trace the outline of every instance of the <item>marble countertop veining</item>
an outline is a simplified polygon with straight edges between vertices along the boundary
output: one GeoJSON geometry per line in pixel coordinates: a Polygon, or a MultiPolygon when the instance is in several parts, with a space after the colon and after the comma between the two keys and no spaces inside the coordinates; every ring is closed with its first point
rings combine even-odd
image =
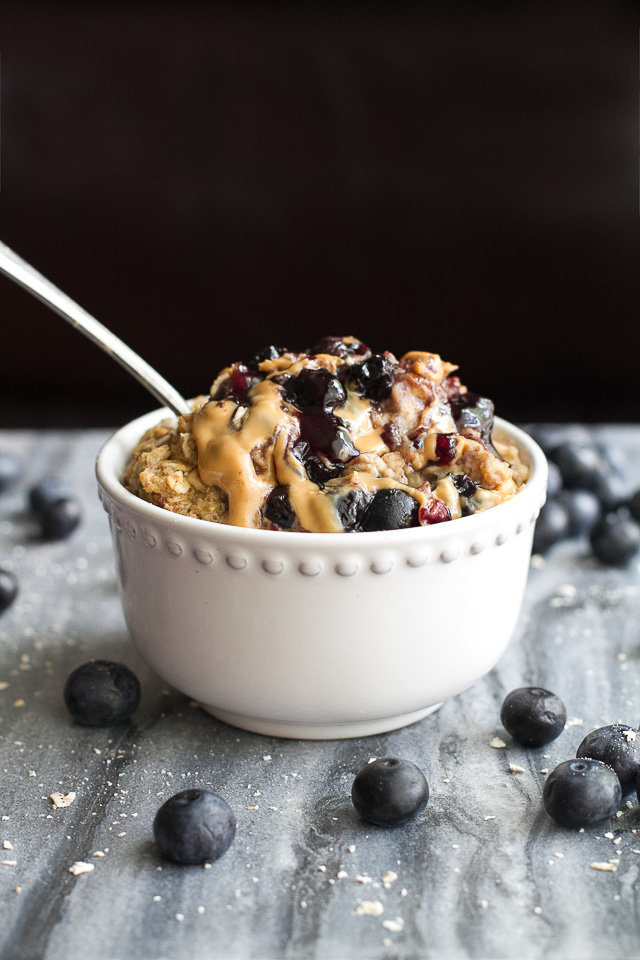
{"type": "MultiPolygon", "coordinates": [[[[544,812],[540,800],[546,772],[572,755],[589,729],[616,721],[640,723],[640,560],[623,569],[600,567],[581,540],[564,543],[531,567],[522,614],[512,642],[495,671],[421,722],[389,734],[341,741],[295,741],[246,733],[215,720],[148,670],[129,642],[119,601],[107,519],[97,498],[92,464],[107,431],[0,432],[0,446],[17,452],[26,466],[21,484],[0,496],[0,565],[16,572],[21,590],[13,606],[0,617],[0,957],[4,960],[139,960],[375,960],[539,958],[554,960],[629,960],[640,956],[640,808],[634,796],[612,820],[579,833],[558,827],[544,812]],[[181,867],[161,860],[152,845],[151,820],[160,804],[179,789],[204,785],[223,796],[237,813],[238,835],[226,855],[210,867],[181,867]],[[378,829],[358,819],[348,796],[354,775],[369,759],[387,755],[410,758],[424,770],[432,793],[426,810],[406,828],[378,829]],[[121,660],[133,668],[142,682],[143,700],[132,722],[108,730],[74,725],[61,699],[64,681],[73,668],[93,657],[121,660]],[[558,740],[536,751],[517,746],[500,726],[499,705],[509,689],[526,684],[544,685],[562,696],[570,719],[558,740]],[[68,541],[40,543],[24,501],[28,486],[49,472],[74,480],[85,507],[85,520],[68,541]],[[53,809],[49,796],[56,791],[77,796],[69,806],[53,809]],[[75,876],[68,870],[77,860],[93,864],[93,871],[75,876]],[[490,746],[498,736],[506,746],[490,746]]],[[[640,427],[612,427],[607,432],[625,452],[633,470],[640,468],[640,427]]],[[[473,628],[473,613],[460,620],[452,610],[452,630],[473,628]]]]}

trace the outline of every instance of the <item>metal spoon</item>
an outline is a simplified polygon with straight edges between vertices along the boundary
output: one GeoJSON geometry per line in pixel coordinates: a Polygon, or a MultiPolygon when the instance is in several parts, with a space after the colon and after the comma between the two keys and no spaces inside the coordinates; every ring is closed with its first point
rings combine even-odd
{"type": "Polygon", "coordinates": [[[0,241],[0,272],[8,276],[50,307],[115,359],[152,393],[154,397],[178,415],[191,412],[186,401],[160,374],[116,336],[4,244],[0,241]]]}

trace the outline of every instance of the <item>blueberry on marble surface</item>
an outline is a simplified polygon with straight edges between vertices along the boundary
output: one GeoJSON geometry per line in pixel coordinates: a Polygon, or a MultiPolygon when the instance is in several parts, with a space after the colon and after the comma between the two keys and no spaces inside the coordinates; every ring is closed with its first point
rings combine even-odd
{"type": "Polygon", "coordinates": [[[596,446],[590,443],[568,440],[561,443],[553,452],[553,459],[558,466],[562,475],[564,486],[570,488],[594,489],[603,470],[602,458],[596,446]]]}
{"type": "Polygon", "coordinates": [[[383,488],[376,491],[360,523],[360,529],[364,532],[399,529],[419,525],[419,504],[414,496],[398,488],[383,488]]]}
{"type": "Polygon", "coordinates": [[[627,796],[635,790],[640,770],[640,732],[631,726],[620,724],[612,724],[592,731],[586,735],[580,744],[575,757],[582,758],[587,757],[605,763],[613,769],[620,780],[623,796],[627,796]]]}
{"type": "Polygon", "coordinates": [[[20,476],[22,470],[20,461],[10,450],[0,449],[0,493],[11,488],[16,483],[20,476]]]}
{"type": "Polygon", "coordinates": [[[67,679],[64,689],[64,697],[65,703],[74,720],[83,725],[105,727],[119,723],[130,718],[139,705],[141,693],[139,681],[133,672],[125,665],[107,660],[95,660],[84,664],[74,670],[67,679]]]}
{"type": "Polygon", "coordinates": [[[78,526],[82,519],[82,508],[78,499],[74,497],[69,499],[61,499],[47,505],[41,512],[36,515],[43,540],[62,540],[68,538],[78,526]]]}
{"type": "Polygon", "coordinates": [[[178,863],[192,865],[213,862],[221,857],[229,848],[234,839],[236,831],[236,820],[232,809],[222,798],[210,791],[199,789],[187,789],[176,794],[167,800],[156,813],[153,824],[153,834],[161,856],[178,863]]]}
{"type": "Polygon", "coordinates": [[[595,524],[590,533],[590,542],[594,555],[604,564],[614,566],[624,566],[634,557],[640,548],[640,525],[634,520],[627,509],[622,509],[607,514],[595,524]]]}
{"type": "Polygon", "coordinates": [[[548,465],[547,498],[552,499],[560,493],[563,484],[562,475],[558,466],[553,461],[549,460],[548,465]]]}
{"type": "Polygon", "coordinates": [[[613,769],[600,761],[589,758],[580,758],[566,761],[557,766],[546,779],[543,790],[543,804],[548,814],[562,826],[573,828],[579,828],[600,822],[613,816],[621,803],[622,793],[620,782],[613,769]]]}
{"type": "Polygon", "coordinates": [[[566,709],[564,703],[554,692],[538,687],[520,687],[510,692],[503,701],[500,717],[503,725],[508,732],[517,742],[525,746],[539,747],[551,742],[557,738],[563,730],[566,722],[566,709]]]}
{"type": "Polygon", "coordinates": [[[595,493],[581,489],[563,490],[558,494],[558,501],[567,512],[569,527],[568,533],[570,537],[588,535],[602,513],[601,503],[595,493]]]}
{"type": "Polygon", "coordinates": [[[387,827],[405,825],[416,817],[425,807],[429,798],[429,788],[424,773],[411,761],[398,758],[382,758],[367,764],[356,776],[353,783],[351,793],[352,802],[359,815],[365,820],[378,826],[387,827]]]}
{"type": "Polygon", "coordinates": [[[37,515],[41,513],[45,510],[52,504],[63,499],[73,499],[75,496],[75,489],[68,483],[55,476],[45,476],[30,488],[28,497],[31,510],[37,515]]]}
{"type": "Polygon", "coordinates": [[[0,613],[2,613],[10,607],[15,600],[18,593],[18,580],[15,574],[11,571],[0,568],[0,613]]]}
{"type": "Polygon", "coordinates": [[[546,501],[541,510],[535,524],[533,542],[533,553],[545,553],[553,546],[569,536],[569,517],[566,507],[556,499],[546,501]]]}

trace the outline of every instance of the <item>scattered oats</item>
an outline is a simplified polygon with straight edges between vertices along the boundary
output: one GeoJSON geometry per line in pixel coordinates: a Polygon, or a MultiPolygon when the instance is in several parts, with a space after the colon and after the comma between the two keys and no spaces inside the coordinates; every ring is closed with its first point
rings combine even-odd
{"type": "Polygon", "coordinates": [[[628,809],[633,809],[634,805],[631,800],[627,800],[625,804],[628,809]]]}
{"type": "Polygon", "coordinates": [[[590,868],[596,870],[604,872],[616,872],[617,868],[615,864],[608,862],[593,862],[590,864],[590,868]]]}
{"type": "Polygon", "coordinates": [[[121,838],[125,836],[126,836],[126,832],[119,832],[117,835],[117,837],[121,838]]]}
{"type": "Polygon", "coordinates": [[[444,783],[451,783],[450,778],[443,778],[442,781],[444,783]]]}
{"type": "Polygon", "coordinates": [[[618,837],[613,839],[613,843],[616,844],[616,845],[621,843],[622,841],[622,837],[618,837]]]}
{"type": "Polygon", "coordinates": [[[544,775],[548,774],[549,770],[549,768],[548,768],[544,767],[546,768],[541,768],[540,773],[544,775]]]}
{"type": "Polygon", "coordinates": [[[3,860],[1,861],[2,865],[11,866],[16,866],[18,861],[14,860],[3,860]]]}
{"type": "Polygon", "coordinates": [[[387,920],[382,923],[383,928],[390,932],[395,933],[399,933],[403,930],[404,926],[404,921],[399,916],[394,920],[387,920]]]}
{"type": "Polygon", "coordinates": [[[201,905],[199,907],[198,905],[196,912],[200,915],[204,914],[205,912],[205,907],[201,905]]]}
{"type": "Polygon", "coordinates": [[[19,698],[14,701],[13,706],[13,707],[20,708],[25,706],[25,702],[23,698],[19,698]]]}
{"type": "Polygon", "coordinates": [[[300,906],[302,909],[306,909],[308,905],[307,902],[308,901],[303,900],[300,902],[300,906]]]}
{"type": "Polygon", "coordinates": [[[400,892],[401,897],[405,898],[408,894],[408,890],[406,888],[402,888],[400,892]]]}
{"type": "Polygon", "coordinates": [[[5,690],[9,687],[9,683],[5,681],[0,681],[0,691],[4,691],[5,690]]]}
{"type": "Polygon", "coordinates": [[[518,774],[520,773],[524,773],[525,769],[522,767],[518,765],[509,763],[509,768],[510,772],[518,774]]]}
{"type": "Polygon", "coordinates": [[[616,812],[616,818],[620,818],[624,815],[624,811],[619,810],[619,811],[616,812]]]}
{"type": "Polygon", "coordinates": [[[22,888],[20,886],[16,886],[14,889],[14,893],[18,894],[21,893],[22,888]]]}
{"type": "Polygon", "coordinates": [[[161,901],[162,897],[159,895],[157,895],[152,898],[153,900],[153,902],[157,902],[161,901]]]}
{"type": "Polygon", "coordinates": [[[76,876],[91,872],[95,869],[95,865],[93,864],[82,861],[77,861],[69,868],[69,872],[76,876]]]}
{"type": "Polygon", "coordinates": [[[250,805],[246,808],[249,810],[256,810],[260,808],[256,805],[250,805]]]}
{"type": "Polygon", "coordinates": [[[631,853],[638,855],[640,855],[640,849],[631,849],[631,853]]]}
{"type": "Polygon", "coordinates": [[[336,875],[338,879],[344,879],[348,877],[347,871],[341,870],[336,875]]]}
{"type": "Polygon", "coordinates": [[[555,852],[553,856],[559,859],[564,859],[564,854],[560,852],[555,852]]]}
{"type": "Polygon", "coordinates": [[[28,776],[31,777],[35,777],[36,775],[36,771],[34,770],[29,770],[28,772],[28,776]]]}
{"type": "Polygon", "coordinates": [[[506,744],[500,737],[496,736],[497,737],[492,738],[489,744],[490,747],[497,749],[506,748],[506,744]]]}
{"type": "Polygon", "coordinates": [[[357,875],[355,880],[359,883],[367,885],[372,883],[372,877],[365,875],[357,875]]]}
{"type": "Polygon", "coordinates": [[[212,864],[208,862],[205,862],[203,866],[204,869],[210,869],[212,868],[212,864]]]}
{"type": "Polygon", "coordinates": [[[541,915],[542,913],[543,912],[541,907],[539,906],[535,906],[533,909],[533,913],[537,915],[541,915]]]}
{"type": "Polygon", "coordinates": [[[254,797],[259,797],[261,796],[261,792],[258,790],[257,790],[251,795],[254,797]]]}
{"type": "Polygon", "coordinates": [[[542,569],[545,565],[545,560],[543,556],[539,554],[534,554],[531,556],[530,565],[535,569],[542,569]]]}
{"type": "Polygon", "coordinates": [[[606,832],[603,836],[607,839],[613,840],[615,836],[612,832],[606,832]]]}
{"type": "Polygon", "coordinates": [[[494,815],[488,815],[484,817],[484,821],[488,821],[496,819],[496,816],[494,815]]]}
{"type": "Polygon", "coordinates": [[[104,858],[106,854],[102,851],[98,850],[92,854],[93,857],[98,858],[104,858]]]}
{"type": "Polygon", "coordinates": [[[455,844],[451,844],[452,849],[457,850],[459,849],[459,844],[453,843],[455,844]]]}
{"type": "Polygon", "coordinates": [[[621,652],[617,654],[617,659],[622,662],[626,661],[628,659],[627,654],[621,652]]]}
{"type": "Polygon", "coordinates": [[[489,904],[487,900],[480,900],[479,902],[479,906],[484,909],[488,908],[489,904]]]}
{"type": "Polygon", "coordinates": [[[272,759],[271,755],[265,755],[261,758],[265,761],[269,761],[272,759]]]}
{"type": "Polygon", "coordinates": [[[181,922],[184,920],[184,915],[180,913],[176,913],[175,916],[176,921],[181,922]]]}
{"type": "Polygon", "coordinates": [[[356,907],[355,913],[359,916],[371,916],[376,917],[382,914],[384,910],[383,904],[378,900],[372,901],[367,900],[363,901],[360,901],[356,907]]]}
{"type": "Polygon", "coordinates": [[[619,894],[615,894],[613,898],[614,901],[619,901],[621,898],[619,894]]]}
{"type": "Polygon", "coordinates": [[[326,873],[326,866],[324,865],[319,865],[317,869],[319,871],[317,872],[326,873]]]}
{"type": "Polygon", "coordinates": [[[628,742],[632,742],[636,740],[637,736],[636,730],[631,729],[623,730],[623,735],[627,740],[628,742]]]}
{"type": "Polygon", "coordinates": [[[70,806],[76,800],[76,793],[72,791],[65,795],[58,792],[52,793],[49,798],[52,802],[52,809],[70,806]]]}
{"type": "Polygon", "coordinates": [[[352,844],[347,847],[347,852],[352,853],[354,853],[356,849],[356,848],[355,844],[352,844]]]}
{"type": "Polygon", "coordinates": [[[571,718],[566,721],[565,728],[569,728],[570,727],[583,725],[584,721],[580,718],[571,718]]]}
{"type": "Polygon", "coordinates": [[[398,875],[395,871],[389,870],[384,874],[381,878],[384,883],[388,883],[390,884],[394,882],[398,879],[398,875]]]}
{"type": "Polygon", "coordinates": [[[98,748],[93,748],[96,755],[100,755],[102,754],[102,750],[98,748]]]}

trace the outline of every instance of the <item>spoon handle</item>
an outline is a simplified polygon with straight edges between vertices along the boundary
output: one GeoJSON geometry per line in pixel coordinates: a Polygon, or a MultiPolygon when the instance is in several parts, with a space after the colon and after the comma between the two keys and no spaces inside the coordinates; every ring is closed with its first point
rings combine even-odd
{"type": "Polygon", "coordinates": [[[186,401],[159,373],[115,335],[0,241],[0,270],[50,307],[115,359],[134,376],[164,405],[168,407],[177,415],[191,412],[186,401]]]}

